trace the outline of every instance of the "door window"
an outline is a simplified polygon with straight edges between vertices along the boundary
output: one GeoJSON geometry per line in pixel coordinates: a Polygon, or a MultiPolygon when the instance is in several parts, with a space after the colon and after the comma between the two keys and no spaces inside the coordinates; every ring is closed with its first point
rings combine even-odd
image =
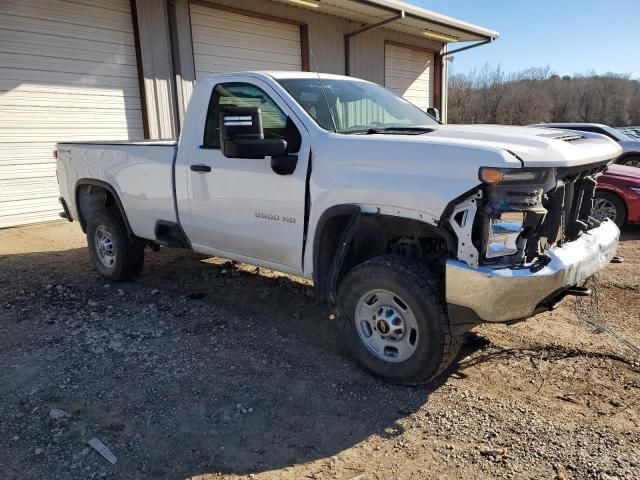
{"type": "Polygon", "coordinates": [[[228,83],[217,85],[214,89],[210,101],[206,118],[203,142],[203,147],[220,148],[220,137],[219,114],[226,107],[257,107],[261,108],[264,137],[268,139],[287,139],[287,117],[271,98],[262,90],[254,85],[243,83],[228,83]]]}

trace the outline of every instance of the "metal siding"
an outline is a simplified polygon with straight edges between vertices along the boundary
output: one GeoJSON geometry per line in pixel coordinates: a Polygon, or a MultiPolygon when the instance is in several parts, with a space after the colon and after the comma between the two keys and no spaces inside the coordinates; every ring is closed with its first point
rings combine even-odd
{"type": "Polygon", "coordinates": [[[433,105],[434,67],[434,54],[425,51],[412,48],[407,48],[387,43],[385,47],[385,86],[392,91],[424,110],[433,105]]]}
{"type": "Polygon", "coordinates": [[[173,48],[172,52],[176,74],[176,90],[177,104],[179,116],[180,128],[184,125],[186,109],[193,90],[195,79],[195,74],[189,5],[187,0],[175,0],[170,4],[171,26],[172,30],[173,48]]]}
{"type": "MultiPolygon", "coordinates": [[[[309,43],[317,62],[319,70],[323,72],[340,74],[344,74],[344,35],[351,25],[347,20],[298,7],[265,0],[217,0],[210,2],[212,7],[219,6],[236,8],[249,12],[292,20],[307,25],[309,43]]],[[[194,81],[193,50],[191,26],[190,18],[188,14],[189,7],[188,0],[173,0],[176,21],[175,26],[175,35],[178,53],[177,68],[179,100],[182,116],[192,92],[194,81]]],[[[314,70],[313,61],[309,69],[314,70]]],[[[196,5],[192,4],[191,8],[204,4],[196,5]]]]}
{"type": "Polygon", "coordinates": [[[442,49],[443,44],[432,40],[402,33],[383,28],[378,28],[352,38],[351,43],[351,75],[356,77],[365,79],[383,85],[385,84],[385,42],[389,41],[416,47],[438,51],[442,49]]]}
{"type": "Polygon", "coordinates": [[[145,103],[149,137],[153,139],[163,139],[174,138],[178,136],[175,88],[167,5],[163,0],[136,0],[136,5],[140,46],[140,54],[144,81],[145,103]]]}
{"type": "MultiPolygon", "coordinates": [[[[405,17],[389,24],[387,28],[395,32],[421,37],[426,29],[456,37],[460,41],[484,40],[491,37],[496,38],[500,35],[496,32],[413,5],[406,2],[390,1],[379,2],[375,0],[371,1],[347,0],[318,0],[319,8],[299,7],[341,18],[346,18],[354,23],[367,24],[374,24],[386,19],[401,10],[406,13],[405,17]]],[[[291,5],[290,0],[275,0],[279,3],[291,5]]]]}
{"type": "Polygon", "coordinates": [[[4,227],[59,218],[58,189],[55,177],[55,163],[52,153],[57,141],[88,140],[94,139],[107,140],[143,138],[143,129],[134,39],[129,0],[115,0],[105,2],[98,0],[36,0],[28,1],[10,0],[0,4],[0,227],[4,227]]]}
{"type": "Polygon", "coordinates": [[[345,19],[289,4],[284,4],[267,0],[216,0],[210,3],[240,9],[250,12],[288,19],[308,25],[309,42],[317,61],[319,69],[323,72],[340,74],[344,74],[344,35],[352,23],[345,19]]]}
{"type": "MultiPolygon", "coordinates": [[[[285,18],[306,24],[308,29],[309,45],[313,52],[320,71],[328,73],[344,74],[344,34],[362,28],[362,23],[349,21],[344,18],[325,14],[320,11],[298,7],[291,4],[261,0],[215,0],[210,4],[236,8],[251,12],[285,18]]],[[[427,38],[391,30],[386,28],[379,28],[351,38],[351,75],[384,85],[385,81],[384,59],[385,55],[385,40],[440,51],[444,44],[427,38]]],[[[193,49],[188,0],[174,0],[176,20],[175,36],[179,52],[177,63],[179,101],[182,115],[192,91],[194,82],[193,49]]],[[[312,61],[309,69],[315,69],[312,61]]],[[[446,102],[446,96],[442,96],[443,102],[446,102]]]]}
{"type": "Polygon", "coordinates": [[[191,4],[191,25],[196,76],[196,80],[211,74],[248,70],[301,70],[301,42],[299,25],[273,21],[240,14],[199,5],[191,4]]]}

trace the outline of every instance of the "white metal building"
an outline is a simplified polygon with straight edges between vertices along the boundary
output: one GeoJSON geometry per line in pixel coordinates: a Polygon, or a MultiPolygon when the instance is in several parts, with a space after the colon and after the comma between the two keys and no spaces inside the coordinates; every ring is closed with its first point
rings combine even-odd
{"type": "Polygon", "coordinates": [[[498,33],[395,0],[1,0],[0,5],[0,228],[55,219],[60,211],[53,153],[56,141],[167,138],[178,136],[186,105],[195,82],[208,74],[244,70],[313,70],[308,49],[312,50],[321,71],[356,76],[382,84],[423,108],[438,107],[446,119],[446,60],[448,45],[454,42],[489,42],[498,37],[498,33]]]}

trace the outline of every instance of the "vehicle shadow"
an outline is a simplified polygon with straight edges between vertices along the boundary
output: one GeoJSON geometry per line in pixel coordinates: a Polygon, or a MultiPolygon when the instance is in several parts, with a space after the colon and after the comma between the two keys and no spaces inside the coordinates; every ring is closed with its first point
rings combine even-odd
{"type": "MultiPolygon", "coordinates": [[[[178,250],[163,249],[159,254],[148,252],[144,272],[135,282],[109,284],[89,265],[86,249],[0,256],[0,287],[10,305],[0,318],[0,364],[17,366],[25,374],[0,373],[0,396],[17,408],[32,409],[38,406],[44,415],[55,406],[71,412],[64,435],[73,442],[87,441],[82,435],[95,434],[113,449],[119,460],[110,472],[120,478],[181,478],[204,474],[247,474],[283,468],[335,455],[373,436],[390,439],[404,432],[403,418],[428,407],[429,396],[446,381],[447,375],[429,385],[414,388],[392,385],[375,378],[356,367],[340,345],[339,332],[328,308],[314,297],[312,287],[303,280],[178,250]],[[123,345],[113,348],[114,338],[123,345]]],[[[73,448],[58,443],[45,446],[53,451],[49,457],[65,460],[53,466],[29,461],[29,448],[7,452],[9,457],[29,475],[45,475],[72,461],[73,448]]],[[[36,416],[26,415],[13,425],[17,431],[41,429],[41,439],[50,437],[49,426],[36,416]]],[[[483,344],[470,343],[466,355],[483,344]]]]}

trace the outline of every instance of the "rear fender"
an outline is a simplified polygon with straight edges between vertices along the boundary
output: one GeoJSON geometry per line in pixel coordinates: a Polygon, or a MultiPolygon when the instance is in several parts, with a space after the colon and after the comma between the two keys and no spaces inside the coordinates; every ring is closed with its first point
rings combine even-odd
{"type": "Polygon", "coordinates": [[[75,191],[78,219],[84,233],[86,233],[86,229],[87,221],[93,211],[97,209],[110,206],[111,201],[117,207],[124,221],[127,232],[130,236],[134,235],[129,222],[124,208],[119,196],[113,187],[109,184],[100,180],[84,178],[76,181],[75,191]]]}

